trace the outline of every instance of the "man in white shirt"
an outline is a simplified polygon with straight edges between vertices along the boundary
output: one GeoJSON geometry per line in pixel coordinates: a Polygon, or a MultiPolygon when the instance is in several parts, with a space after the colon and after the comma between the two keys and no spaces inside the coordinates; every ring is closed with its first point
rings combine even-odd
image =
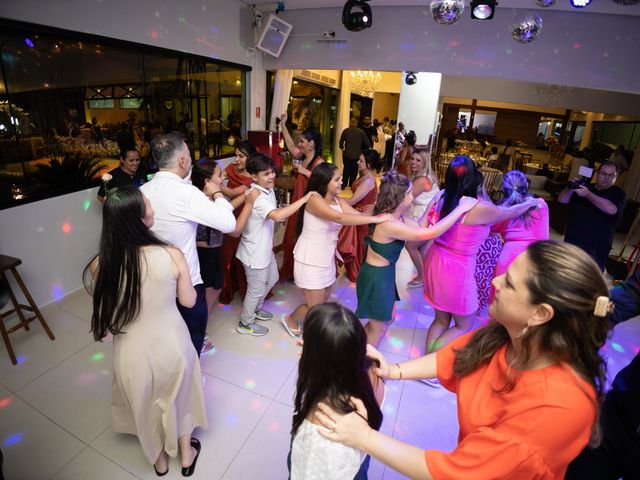
{"type": "Polygon", "coordinates": [[[224,233],[232,232],[237,227],[232,205],[225,199],[218,185],[209,181],[204,192],[192,185],[189,178],[192,165],[192,161],[188,148],[180,134],[176,132],[157,136],[151,143],[153,156],[159,167],[159,171],[151,181],[140,187],[149,200],[155,212],[152,230],[159,238],[179,248],[185,256],[192,281],[197,293],[197,303],[191,308],[184,308],[178,302],[178,308],[187,325],[196,351],[200,353],[203,345],[207,322],[207,309],[203,282],[201,278],[195,238],[198,224],[214,228],[224,233]]]}

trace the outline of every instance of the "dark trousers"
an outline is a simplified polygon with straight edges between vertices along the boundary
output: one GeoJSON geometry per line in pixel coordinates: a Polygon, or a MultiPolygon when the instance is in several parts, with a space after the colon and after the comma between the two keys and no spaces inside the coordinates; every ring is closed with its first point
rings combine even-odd
{"type": "Polygon", "coordinates": [[[205,293],[205,289],[203,284],[194,285],[197,295],[196,304],[190,308],[183,307],[178,301],[176,301],[178,309],[187,326],[194,346],[199,356],[203,346],[207,323],[208,315],[205,293]]]}
{"type": "Polygon", "coordinates": [[[358,170],[357,165],[358,159],[354,159],[343,157],[343,162],[344,166],[342,183],[344,187],[350,187],[356,179],[358,170]]]}

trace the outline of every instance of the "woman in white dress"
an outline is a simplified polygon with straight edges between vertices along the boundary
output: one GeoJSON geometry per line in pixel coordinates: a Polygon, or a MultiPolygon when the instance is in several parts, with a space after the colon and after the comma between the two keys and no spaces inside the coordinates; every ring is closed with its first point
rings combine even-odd
{"type": "Polygon", "coordinates": [[[148,229],[153,225],[154,212],[147,198],[136,187],[123,187],[108,195],[103,212],[103,224],[99,253],[88,266],[93,274],[93,309],[91,329],[96,340],[101,340],[109,333],[113,334],[114,364],[111,411],[113,431],[137,436],[147,460],[152,463],[158,476],[164,476],[169,470],[169,456],[180,454],[183,477],[192,475],[202,446],[199,441],[190,436],[196,427],[207,428],[207,422],[198,353],[193,347],[188,329],[177,308],[175,298],[185,307],[194,306],[197,294],[191,283],[187,264],[181,251],[162,242],[148,229]]]}
{"type": "MultiPolygon", "coordinates": [[[[408,211],[408,216],[417,222],[422,218],[429,204],[436,194],[440,191],[437,178],[432,170],[430,153],[425,149],[417,149],[412,154],[410,166],[410,177],[413,187],[413,194],[414,200],[408,211]]],[[[407,288],[412,288],[419,287],[423,285],[422,273],[423,269],[423,259],[428,245],[428,241],[411,241],[406,243],[405,247],[416,269],[417,273],[415,277],[407,284],[407,288]]]]}

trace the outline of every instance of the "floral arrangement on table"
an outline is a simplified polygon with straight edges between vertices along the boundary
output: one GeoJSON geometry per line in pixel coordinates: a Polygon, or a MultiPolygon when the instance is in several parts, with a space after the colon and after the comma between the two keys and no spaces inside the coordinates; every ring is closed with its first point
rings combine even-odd
{"type": "Polygon", "coordinates": [[[101,157],[99,158],[119,157],[120,152],[118,145],[115,141],[108,140],[104,140],[98,143],[92,143],[86,142],[82,137],[66,137],[58,136],[57,139],[60,143],[63,153],[71,155],[79,155],[84,158],[90,158],[101,157]]]}

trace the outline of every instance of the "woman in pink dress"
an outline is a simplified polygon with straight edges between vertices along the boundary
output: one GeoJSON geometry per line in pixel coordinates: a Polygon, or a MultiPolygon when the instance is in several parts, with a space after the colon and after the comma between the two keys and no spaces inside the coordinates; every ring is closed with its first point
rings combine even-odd
{"type": "MultiPolygon", "coordinates": [[[[537,205],[537,200],[531,198],[520,204],[507,207],[499,207],[481,200],[447,232],[435,240],[427,252],[424,262],[424,297],[435,310],[435,318],[428,331],[425,348],[425,353],[431,353],[441,348],[455,338],[471,330],[478,307],[477,286],[475,279],[476,257],[481,246],[487,238],[492,224],[522,215],[526,210],[537,205]]],[[[477,167],[469,157],[459,154],[451,161],[446,174],[445,188],[433,200],[428,210],[427,217],[431,225],[447,215],[456,207],[462,195],[477,198],[482,177],[477,174],[477,167]]]]}
{"type": "MultiPolygon", "coordinates": [[[[491,231],[501,234],[504,244],[495,269],[493,277],[497,277],[505,273],[512,261],[532,243],[536,241],[549,239],[549,213],[547,203],[542,199],[538,199],[538,208],[526,212],[515,218],[497,223],[492,226],[491,231]]],[[[506,207],[520,204],[533,198],[528,192],[528,181],[524,173],[518,170],[513,170],[506,173],[503,179],[503,187],[504,197],[500,205],[506,207]]],[[[490,303],[495,293],[493,285],[491,285],[490,303]]]]}
{"type": "MultiPolygon", "coordinates": [[[[345,201],[359,212],[369,213],[375,205],[378,190],[376,182],[375,173],[379,168],[380,156],[376,150],[371,149],[362,152],[358,160],[359,176],[352,186],[353,195],[345,201]]],[[[368,225],[350,226],[345,225],[340,230],[338,242],[338,251],[342,259],[348,279],[352,282],[356,282],[360,268],[365,258],[365,250],[364,241],[368,233],[368,225]]]]}

